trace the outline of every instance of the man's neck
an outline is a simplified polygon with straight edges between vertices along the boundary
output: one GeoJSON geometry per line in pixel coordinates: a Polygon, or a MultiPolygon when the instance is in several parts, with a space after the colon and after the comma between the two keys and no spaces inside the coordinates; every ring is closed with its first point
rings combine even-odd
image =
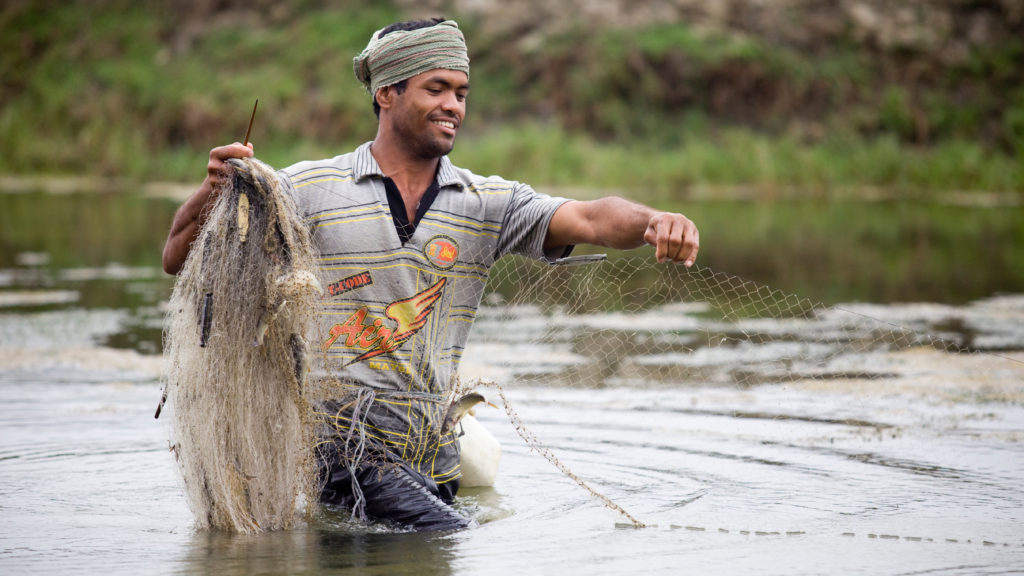
{"type": "Polygon", "coordinates": [[[409,154],[399,146],[389,145],[388,139],[382,139],[378,133],[378,138],[371,144],[371,152],[384,174],[393,180],[401,192],[407,203],[412,194],[417,202],[424,192],[434,180],[440,160],[439,158],[425,159],[413,156],[409,154]]]}
{"type": "Polygon", "coordinates": [[[424,159],[410,156],[400,146],[388,145],[387,139],[382,139],[378,133],[378,137],[371,145],[371,152],[385,176],[389,177],[397,187],[402,197],[406,209],[409,222],[415,222],[415,216],[417,208],[425,193],[435,179],[440,158],[424,159]]]}

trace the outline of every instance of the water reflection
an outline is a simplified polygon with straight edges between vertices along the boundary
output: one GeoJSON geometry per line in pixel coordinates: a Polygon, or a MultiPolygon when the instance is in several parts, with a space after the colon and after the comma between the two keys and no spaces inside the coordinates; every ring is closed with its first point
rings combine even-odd
{"type": "Polygon", "coordinates": [[[345,528],[327,518],[293,530],[252,536],[218,533],[196,533],[188,547],[182,571],[187,574],[215,574],[225,576],[260,574],[305,574],[354,573],[372,575],[446,575],[452,573],[451,562],[454,544],[447,535],[384,532],[353,527],[345,528]]]}

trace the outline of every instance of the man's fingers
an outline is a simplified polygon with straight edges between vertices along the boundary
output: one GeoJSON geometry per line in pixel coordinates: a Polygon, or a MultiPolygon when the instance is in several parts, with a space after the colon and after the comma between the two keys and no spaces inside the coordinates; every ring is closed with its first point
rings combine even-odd
{"type": "Polygon", "coordinates": [[[671,218],[663,218],[659,221],[658,230],[656,250],[656,260],[660,263],[672,258],[671,245],[671,233],[673,226],[673,222],[671,218]]]}
{"type": "Polygon", "coordinates": [[[232,158],[246,158],[254,156],[254,148],[251,142],[245,145],[239,142],[236,142],[231,144],[214,148],[210,152],[207,170],[209,177],[215,180],[219,180],[226,173],[226,161],[232,158]]]}
{"type": "Polygon", "coordinates": [[[252,143],[244,145],[239,142],[235,142],[225,146],[217,147],[211,150],[210,155],[211,160],[217,159],[222,162],[232,158],[245,158],[254,156],[254,149],[252,143]]]}
{"type": "Polygon", "coordinates": [[[688,267],[692,265],[695,261],[699,244],[699,238],[697,229],[693,222],[684,216],[678,215],[678,217],[671,232],[671,259],[675,262],[682,262],[688,267]]]}
{"type": "Polygon", "coordinates": [[[699,231],[696,226],[691,220],[687,226],[686,239],[683,247],[685,260],[684,265],[688,267],[692,266],[695,262],[699,251],[699,231]]]}
{"type": "Polygon", "coordinates": [[[681,214],[661,213],[651,219],[644,239],[655,248],[655,257],[658,262],[670,261],[683,263],[689,267],[695,262],[699,248],[699,233],[694,223],[681,214]]]}

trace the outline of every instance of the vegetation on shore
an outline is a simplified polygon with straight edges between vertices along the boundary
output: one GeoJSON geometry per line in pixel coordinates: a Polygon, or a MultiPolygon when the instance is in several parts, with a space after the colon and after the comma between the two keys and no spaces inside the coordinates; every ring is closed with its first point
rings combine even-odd
{"type": "MultiPolygon", "coordinates": [[[[453,158],[480,173],[497,173],[539,185],[628,189],[650,200],[672,198],[703,187],[747,186],[765,194],[794,189],[815,195],[882,187],[903,195],[921,195],[936,190],[1024,192],[1024,36],[1005,35],[967,45],[967,54],[943,60],[899,46],[884,50],[841,34],[824,45],[798,46],[751,34],[700,29],[681,23],[647,25],[640,30],[575,28],[527,44],[490,34],[479,17],[448,12],[459,19],[469,39],[474,72],[469,116],[453,158]]],[[[408,15],[391,2],[355,1],[340,9],[321,2],[141,2],[104,0],[89,2],[13,2],[0,9],[0,173],[110,176],[192,182],[201,178],[209,147],[243,138],[254,98],[261,101],[252,137],[261,159],[280,167],[301,159],[332,156],[372,137],[376,128],[369,97],[352,77],[351,60],[375,29],[408,15]]]]}

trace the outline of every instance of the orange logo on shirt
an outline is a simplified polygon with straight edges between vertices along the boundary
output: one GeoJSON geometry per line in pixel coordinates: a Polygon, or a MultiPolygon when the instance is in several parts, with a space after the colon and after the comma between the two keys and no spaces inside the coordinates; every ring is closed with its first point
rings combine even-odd
{"type": "Polygon", "coordinates": [[[329,336],[323,344],[323,349],[327,350],[344,334],[344,347],[366,350],[346,365],[352,364],[396,350],[425,326],[437,300],[441,297],[447,278],[442,278],[427,289],[409,298],[393,302],[385,308],[385,316],[397,324],[394,328],[384,326],[385,320],[381,318],[374,318],[368,322],[369,309],[365,306],[356,311],[343,323],[334,325],[329,332],[329,336]]]}

